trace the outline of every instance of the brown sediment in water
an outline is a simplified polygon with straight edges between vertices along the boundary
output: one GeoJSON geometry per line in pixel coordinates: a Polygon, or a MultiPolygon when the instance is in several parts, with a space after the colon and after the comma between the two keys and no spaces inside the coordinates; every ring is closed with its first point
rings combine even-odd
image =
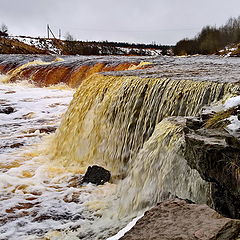
{"type": "MultiPolygon", "coordinates": [[[[111,171],[113,178],[112,185],[118,184],[115,195],[121,197],[113,203],[114,217],[123,219],[136,211],[142,211],[145,207],[149,207],[154,205],[171,194],[198,202],[208,203],[210,187],[194,169],[190,168],[181,152],[185,148],[183,134],[184,125],[177,124],[171,120],[164,118],[168,116],[196,116],[204,105],[221,100],[227,96],[239,92],[239,84],[229,82],[213,81],[197,81],[190,79],[170,79],[161,77],[160,64],[156,75],[151,68],[152,74],[141,75],[142,71],[132,71],[118,72],[126,69],[131,70],[142,68],[136,62],[112,61],[104,61],[100,59],[74,59],[77,61],[49,62],[32,65],[27,64],[12,71],[10,81],[15,81],[21,77],[21,79],[30,79],[40,86],[45,86],[62,82],[72,86],[77,86],[82,83],[76,92],[62,123],[55,135],[51,136],[42,151],[52,153],[52,159],[47,158],[42,161],[51,163],[51,169],[43,169],[50,174],[43,182],[46,188],[42,191],[44,202],[50,201],[43,195],[53,190],[56,194],[67,190],[75,185],[61,186],[62,182],[51,185],[51,178],[67,172],[80,175],[88,165],[97,164],[104,166],[111,171]]],[[[59,221],[63,219],[73,222],[76,211],[75,209],[68,215],[48,215],[56,204],[52,201],[50,208],[46,211],[47,215],[43,212],[44,208],[31,205],[26,202],[18,201],[15,205],[7,208],[8,216],[13,211],[26,211],[33,212],[32,208],[36,207],[37,216],[30,216],[29,222],[33,221],[41,222],[51,219],[59,221]]],[[[30,188],[38,173],[30,168],[22,170],[19,179],[25,180],[22,184],[15,186],[10,186],[13,193],[20,191],[24,194],[30,194],[35,188],[30,188]],[[27,178],[29,185],[24,183],[27,178]]],[[[100,216],[98,210],[105,211],[108,200],[92,201],[83,204],[92,211],[91,215],[100,216]]],[[[62,199],[63,204],[70,202],[82,204],[80,200],[82,194],[79,187],[70,195],[57,195],[56,199],[62,199]]],[[[175,76],[179,76],[187,69],[181,66],[175,76]]],[[[88,233],[81,227],[85,235],[82,239],[89,239],[88,233]]],[[[23,117],[27,119],[32,117],[28,112],[23,117]]],[[[196,71],[191,70],[191,76],[195,76],[196,71]]],[[[36,199],[34,194],[27,197],[36,199]]],[[[112,213],[111,206],[109,203],[110,209],[107,213],[112,213]]],[[[104,225],[108,227],[103,216],[104,225]]],[[[173,74],[170,70],[168,77],[173,74]]],[[[68,180],[72,185],[75,182],[68,180]]],[[[22,101],[32,100],[28,98],[22,101]]]]}
{"type": "Polygon", "coordinates": [[[66,84],[71,87],[76,87],[80,85],[83,80],[96,73],[102,72],[123,71],[131,69],[143,69],[147,67],[151,66],[151,64],[145,64],[138,60],[134,61],[130,60],[127,61],[123,59],[111,59],[107,60],[97,59],[85,59],[73,61],[71,60],[57,60],[49,61],[32,59],[32,58],[28,61],[20,59],[18,61],[13,58],[14,60],[0,61],[0,73],[8,75],[8,82],[14,82],[20,80],[29,80],[33,82],[38,86],[46,86],[58,84],[62,83],[66,84]]]}

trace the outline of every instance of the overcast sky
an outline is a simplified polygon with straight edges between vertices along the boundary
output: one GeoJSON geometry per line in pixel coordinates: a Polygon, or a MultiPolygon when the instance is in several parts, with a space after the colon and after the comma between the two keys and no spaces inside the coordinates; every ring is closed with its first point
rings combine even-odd
{"type": "Polygon", "coordinates": [[[49,24],[55,34],[58,35],[58,29],[61,29],[63,37],[69,31],[77,40],[96,40],[121,41],[145,43],[150,43],[155,42],[159,44],[174,44],[178,41],[186,37],[191,38],[201,31],[201,28],[206,25],[213,25],[220,26],[224,24],[229,17],[237,17],[240,13],[240,0],[0,0],[0,24],[4,23],[8,26],[10,35],[28,35],[46,37],[46,25],[49,24]]]}

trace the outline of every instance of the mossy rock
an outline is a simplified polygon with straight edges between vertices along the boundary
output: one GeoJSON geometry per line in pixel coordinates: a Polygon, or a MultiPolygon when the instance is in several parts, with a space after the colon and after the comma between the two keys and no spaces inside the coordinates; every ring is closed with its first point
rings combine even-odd
{"type": "Polygon", "coordinates": [[[223,111],[218,112],[214,114],[211,118],[207,120],[205,124],[204,123],[205,128],[212,129],[210,128],[215,128],[222,129],[226,127],[231,122],[226,118],[228,118],[232,115],[236,115],[236,109],[234,108],[230,108],[230,109],[223,111]]]}

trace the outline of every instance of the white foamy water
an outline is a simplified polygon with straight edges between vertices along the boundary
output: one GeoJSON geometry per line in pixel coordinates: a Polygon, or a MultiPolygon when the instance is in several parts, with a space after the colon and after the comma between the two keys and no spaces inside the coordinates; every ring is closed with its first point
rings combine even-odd
{"type": "Polygon", "coordinates": [[[37,88],[25,83],[19,84],[0,84],[0,109],[4,109],[8,107],[14,107],[14,112],[10,114],[1,114],[0,120],[1,148],[1,149],[11,147],[12,144],[24,145],[35,142],[46,132],[53,131],[59,124],[62,115],[65,111],[72,97],[73,91],[71,90],[64,90],[45,88],[37,88]]]}
{"type": "MultiPolygon", "coordinates": [[[[77,170],[64,168],[53,164],[44,154],[44,149],[51,132],[59,125],[62,114],[65,112],[73,94],[73,90],[65,89],[60,89],[63,87],[49,88],[37,88],[28,84],[21,83],[17,84],[0,84],[0,109],[4,109],[7,107],[13,107],[15,112],[8,114],[0,113],[0,134],[1,138],[0,151],[0,239],[4,240],[27,239],[41,239],[46,234],[52,239],[59,239],[61,230],[72,231],[79,228],[84,223],[93,221],[101,216],[101,211],[104,207],[102,202],[97,199],[103,198],[114,189],[114,185],[108,184],[98,187],[90,184],[80,187],[78,183],[80,174],[77,170]]],[[[67,239],[64,232],[63,239],[67,239]]]]}

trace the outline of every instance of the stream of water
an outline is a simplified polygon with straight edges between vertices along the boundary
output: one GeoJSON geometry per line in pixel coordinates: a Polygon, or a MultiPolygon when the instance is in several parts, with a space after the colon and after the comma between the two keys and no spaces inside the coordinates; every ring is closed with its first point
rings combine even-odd
{"type": "MultiPolygon", "coordinates": [[[[176,124],[165,118],[171,116],[196,116],[203,106],[239,94],[238,77],[238,60],[218,58],[209,59],[199,58],[181,59],[174,58],[152,59],[148,58],[144,61],[154,63],[153,67],[144,70],[101,73],[96,73],[96,64],[92,75],[88,73],[81,81],[77,90],[72,89],[60,81],[56,85],[39,88],[25,80],[16,81],[15,76],[22,76],[31,70],[32,77],[49,66],[52,72],[52,65],[60,68],[65,65],[74,67],[75,72],[71,71],[76,83],[76,70],[80,60],[75,58],[70,59],[70,66],[66,57],[58,62],[47,59],[49,63],[34,63],[13,71],[11,76],[1,75],[0,94],[0,104],[1,110],[12,106],[13,112],[9,114],[0,113],[0,240],[71,239],[106,239],[115,234],[130,221],[158,202],[172,196],[178,196],[202,203],[207,201],[209,185],[204,182],[196,171],[188,167],[180,153],[184,145],[181,126],[176,124]],[[101,165],[112,172],[111,182],[100,186],[89,184],[80,185],[79,182],[87,167],[93,164],[101,165]],[[219,73],[219,69],[225,69],[224,75],[219,73]],[[14,82],[7,82],[14,76],[14,82]]],[[[135,65],[121,65],[120,70],[133,69],[141,65],[137,60],[135,65]]],[[[81,57],[81,61],[89,60],[81,57]]],[[[111,67],[116,65],[111,62],[111,67]]]]}

